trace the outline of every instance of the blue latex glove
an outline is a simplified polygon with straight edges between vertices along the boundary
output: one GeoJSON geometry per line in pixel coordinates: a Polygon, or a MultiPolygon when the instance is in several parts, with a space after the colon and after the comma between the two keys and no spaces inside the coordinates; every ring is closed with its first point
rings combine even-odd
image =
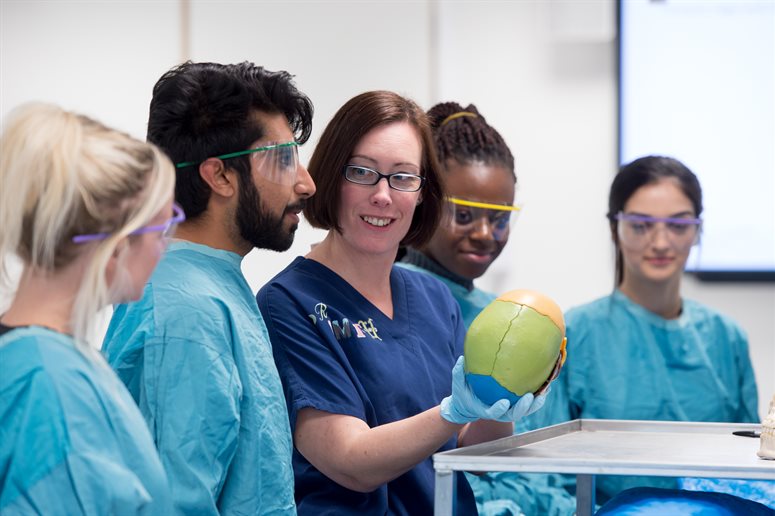
{"type": "Polygon", "coordinates": [[[463,424],[483,419],[495,420],[502,422],[515,422],[540,408],[545,400],[545,393],[535,399],[532,393],[528,393],[522,396],[514,406],[506,399],[501,399],[492,405],[488,405],[478,399],[465,381],[464,364],[464,358],[460,356],[452,371],[452,394],[442,400],[440,405],[442,417],[452,423],[463,424]]]}
{"type": "Polygon", "coordinates": [[[551,385],[549,385],[543,393],[539,395],[534,397],[533,401],[529,408],[525,414],[525,416],[529,415],[541,409],[545,403],[547,395],[551,392],[551,385]]]}

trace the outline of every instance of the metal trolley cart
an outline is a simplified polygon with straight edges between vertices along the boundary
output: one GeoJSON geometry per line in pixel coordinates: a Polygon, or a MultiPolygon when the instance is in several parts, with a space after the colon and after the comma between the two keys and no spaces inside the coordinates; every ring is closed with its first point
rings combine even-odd
{"type": "Polygon", "coordinates": [[[644,421],[578,419],[482,444],[434,454],[433,458],[436,475],[435,498],[435,516],[451,515],[454,496],[454,471],[506,471],[528,473],[560,473],[577,475],[577,516],[588,516],[594,512],[595,474],[732,478],[741,479],[775,479],[775,461],[758,459],[759,439],[738,436],[732,433],[759,431],[760,425],[754,424],[703,423],[644,421]]]}

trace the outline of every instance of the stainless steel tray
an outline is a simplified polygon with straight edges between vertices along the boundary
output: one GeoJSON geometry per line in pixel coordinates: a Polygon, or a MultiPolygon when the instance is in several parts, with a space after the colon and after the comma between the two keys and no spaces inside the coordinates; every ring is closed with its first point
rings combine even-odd
{"type": "Polygon", "coordinates": [[[756,479],[775,479],[775,462],[758,458],[759,439],[733,435],[732,431],[756,431],[761,427],[756,424],[701,423],[678,422],[580,419],[482,444],[435,454],[433,458],[436,475],[436,514],[451,514],[454,485],[452,471],[475,471],[549,472],[578,475],[577,504],[578,515],[590,514],[594,505],[594,474],[673,476],[756,479]]]}

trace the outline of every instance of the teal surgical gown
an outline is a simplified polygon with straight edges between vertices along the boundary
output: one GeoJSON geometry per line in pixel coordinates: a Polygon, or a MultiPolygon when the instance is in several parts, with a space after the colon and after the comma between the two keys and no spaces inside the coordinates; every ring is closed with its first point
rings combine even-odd
{"type": "Polygon", "coordinates": [[[470,289],[466,286],[452,280],[447,276],[434,273],[424,268],[411,263],[399,263],[398,265],[411,270],[422,272],[429,274],[443,282],[449,289],[460,306],[461,311],[466,328],[468,328],[478,314],[491,302],[496,299],[495,295],[477,288],[472,285],[470,289]]]}
{"type": "Polygon", "coordinates": [[[145,423],[136,406],[124,387],[100,356],[88,359],[77,350],[71,337],[39,326],[13,328],[0,336],[0,513],[4,516],[35,514],[55,515],[148,515],[169,514],[172,508],[167,480],[145,423]]]}
{"type": "MultiPolygon", "coordinates": [[[[745,334],[732,320],[697,302],[684,299],[681,315],[676,319],[667,320],[634,303],[617,289],[610,295],[571,310],[566,315],[568,358],[541,411],[533,415],[540,426],[578,418],[716,422],[758,422],[756,385],[745,334]]],[[[598,500],[601,504],[625,488],[640,486],[676,488],[675,478],[639,478],[616,476],[601,476],[597,478],[598,500]]]]}
{"type": "MultiPolygon", "coordinates": [[[[521,514],[528,516],[561,516],[574,514],[576,507],[575,498],[564,489],[566,482],[561,475],[501,473],[491,473],[483,475],[466,474],[476,497],[480,516],[517,516],[521,514]]],[[[454,275],[445,269],[441,265],[413,249],[408,249],[407,254],[399,265],[408,269],[423,272],[437,278],[447,286],[460,306],[466,327],[470,326],[475,317],[491,302],[496,299],[495,295],[477,288],[471,282],[459,277],[457,282],[452,279],[454,275]]],[[[516,433],[536,429],[540,425],[533,422],[535,414],[518,421],[515,429],[516,433]]]]}
{"type": "Polygon", "coordinates": [[[174,242],[156,268],[140,302],[116,307],[102,348],[108,360],[135,399],[148,424],[170,481],[175,508],[181,514],[295,514],[291,458],[292,446],[286,404],[264,323],[253,294],[241,271],[241,257],[233,253],[187,242],[174,242]]]}

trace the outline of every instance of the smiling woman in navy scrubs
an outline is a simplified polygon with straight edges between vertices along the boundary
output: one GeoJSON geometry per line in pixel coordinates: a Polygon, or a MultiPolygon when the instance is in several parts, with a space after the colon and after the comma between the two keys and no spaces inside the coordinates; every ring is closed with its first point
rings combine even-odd
{"type": "MultiPolygon", "coordinates": [[[[443,192],[426,114],[413,102],[389,91],[363,93],[342,106],[324,132],[308,167],[319,190],[308,202],[304,214],[313,226],[330,230],[325,239],[304,258],[299,258],[260,290],[257,298],[271,338],[275,358],[285,390],[295,443],[294,462],[297,507],[300,514],[432,514],[434,473],[430,457],[434,452],[511,435],[514,421],[527,413],[534,398],[527,394],[525,403],[510,409],[499,401],[491,407],[467,398],[460,361],[465,329],[458,305],[442,283],[427,275],[393,266],[399,245],[422,244],[430,238],[441,215],[443,192]],[[467,416],[459,417],[453,414],[464,405],[467,416]]],[[[477,513],[470,487],[462,474],[458,476],[457,514],[477,513]]]]}

